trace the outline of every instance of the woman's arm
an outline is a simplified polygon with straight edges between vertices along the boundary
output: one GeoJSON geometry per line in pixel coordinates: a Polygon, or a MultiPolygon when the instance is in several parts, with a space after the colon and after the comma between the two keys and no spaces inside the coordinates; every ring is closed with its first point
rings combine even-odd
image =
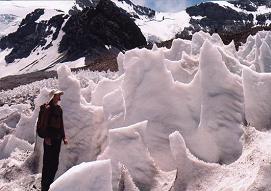
{"type": "Polygon", "coordinates": [[[66,139],[64,126],[63,119],[63,113],[61,110],[61,128],[63,140],[64,144],[68,144],[67,137],[66,139]]]}

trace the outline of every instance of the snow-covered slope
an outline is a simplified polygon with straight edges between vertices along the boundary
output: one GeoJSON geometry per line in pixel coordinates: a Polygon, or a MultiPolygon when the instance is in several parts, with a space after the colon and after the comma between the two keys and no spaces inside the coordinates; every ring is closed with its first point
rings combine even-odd
{"type": "MultiPolygon", "coordinates": [[[[271,125],[270,118],[271,108],[268,99],[270,92],[271,74],[264,71],[270,63],[266,58],[270,51],[270,47],[266,45],[270,38],[271,32],[261,32],[249,37],[248,41],[237,52],[232,45],[224,45],[218,35],[200,32],[194,35],[192,41],[184,40],[176,40],[172,49],[154,47],[150,50],[144,49],[135,49],[119,54],[118,61],[120,70],[116,78],[93,80],[86,77],[88,88],[64,65],[58,68],[58,82],[56,86],[65,92],[61,104],[63,109],[64,123],[69,144],[63,145],[60,157],[60,163],[55,183],[51,186],[51,190],[60,190],[63,186],[72,191],[77,189],[78,175],[84,175],[81,190],[86,191],[95,187],[99,191],[135,191],[139,190],[166,191],[193,190],[197,191],[216,190],[242,190],[247,191],[270,190],[270,129],[271,125]],[[182,56],[176,52],[183,52],[182,56]]],[[[0,148],[3,154],[0,160],[0,191],[15,189],[20,191],[39,187],[42,152],[42,139],[35,139],[35,123],[40,105],[46,100],[49,90],[43,87],[35,101],[35,108],[32,112],[27,105],[15,106],[5,106],[0,108],[0,124],[1,130],[0,148]],[[20,120],[12,116],[16,111],[20,120]]]]}
{"type": "Polygon", "coordinates": [[[1,1],[0,4],[1,8],[0,9],[0,37],[16,31],[20,23],[25,16],[36,9],[41,8],[47,9],[49,11],[41,18],[39,19],[43,20],[47,20],[53,16],[56,15],[56,9],[65,12],[63,13],[68,13],[68,12],[71,8],[74,2],[70,1],[54,1],[54,4],[50,1],[1,1]]]}
{"type": "Polygon", "coordinates": [[[25,2],[19,1],[1,1],[0,16],[0,35],[4,36],[13,32],[18,31],[13,37],[0,41],[0,47],[2,47],[0,54],[0,77],[16,74],[21,74],[41,70],[55,70],[57,65],[62,62],[73,67],[82,67],[86,63],[90,63],[94,60],[105,57],[108,55],[116,55],[120,50],[125,51],[132,48],[146,45],[146,42],[161,42],[179,37],[185,39],[191,39],[193,34],[202,30],[209,33],[219,33],[224,43],[229,43],[235,39],[235,45],[240,45],[249,35],[263,29],[268,29],[271,23],[270,4],[266,1],[253,0],[253,2],[247,1],[214,1],[206,2],[190,7],[185,10],[175,13],[168,13],[158,12],[151,9],[133,4],[130,0],[111,0],[121,10],[110,12],[110,16],[107,15],[109,10],[106,6],[113,6],[109,1],[103,0],[100,7],[98,1],[53,1],[55,3],[42,1],[29,1],[25,2]],[[92,10],[94,6],[98,6],[98,13],[103,15],[103,21],[92,15],[98,15],[92,10]],[[38,8],[45,11],[31,12],[38,8]],[[23,18],[25,18],[25,23],[19,26],[23,18]],[[122,27],[122,23],[127,23],[129,19],[129,24],[122,27]],[[115,16],[111,14],[120,14],[124,17],[115,16]],[[32,12],[33,13],[26,18],[24,17],[32,12]],[[89,22],[94,19],[96,22],[89,22]],[[82,13],[82,8],[86,9],[82,13]],[[84,15],[89,15],[85,19],[84,15]],[[116,23],[111,26],[111,22],[116,23]],[[72,63],[64,61],[73,61],[72,63]],[[69,13],[73,15],[65,15],[69,13]],[[139,28],[133,25],[136,24],[139,28]]]}
{"type": "MultiPolygon", "coordinates": [[[[0,36],[5,36],[17,30],[20,24],[25,17],[36,9],[45,9],[44,14],[35,22],[47,21],[54,16],[63,13],[68,13],[68,10],[72,7],[73,3],[72,1],[54,1],[54,4],[50,1],[0,1],[0,13],[1,17],[0,22],[1,32],[0,36]]],[[[39,65],[30,70],[31,71],[40,70],[48,65],[48,62],[51,62],[59,56],[57,49],[58,49],[57,44],[60,42],[55,42],[52,48],[46,53],[42,53],[42,47],[39,48],[34,52],[26,58],[17,60],[11,65],[7,65],[5,60],[5,56],[9,54],[12,49],[1,50],[0,55],[0,78],[9,75],[22,73],[21,70],[37,60],[40,60],[39,65]],[[46,60],[42,58],[44,58],[44,54],[51,55],[46,60]],[[37,55],[38,52],[41,55],[37,55]]],[[[52,40],[52,36],[49,36],[47,40],[49,45],[52,40]]],[[[28,72],[27,68],[23,73],[28,72]]],[[[61,36],[64,34],[60,34],[61,36]]],[[[58,41],[62,39],[60,38],[58,41]]]]}
{"type": "Polygon", "coordinates": [[[191,25],[188,27],[178,35],[184,38],[190,34],[202,30],[206,32],[215,33],[219,33],[222,35],[224,42],[230,43],[229,42],[234,39],[239,46],[238,42],[242,42],[246,39],[249,34],[255,33],[261,29],[270,27],[270,2],[268,1],[254,0],[256,1],[244,1],[238,0],[236,1],[211,1],[203,3],[187,8],[186,11],[189,15],[191,17],[190,22],[191,25]]]}
{"type": "Polygon", "coordinates": [[[186,11],[182,11],[177,13],[171,13],[152,11],[154,12],[150,15],[142,14],[137,13],[136,8],[135,10],[135,5],[125,2],[127,1],[112,0],[117,6],[123,9],[129,13],[133,16],[134,16],[136,24],[140,27],[141,30],[148,42],[159,42],[169,40],[175,38],[176,34],[184,29],[184,27],[188,27],[190,18],[186,11]]]}
{"type": "Polygon", "coordinates": [[[32,3],[28,2],[24,4],[20,1],[0,2],[0,6],[3,4],[3,9],[0,8],[0,13],[3,17],[1,26],[5,28],[4,35],[0,40],[0,78],[9,75],[28,73],[35,71],[57,69],[53,67],[61,62],[67,62],[65,64],[75,67],[80,67],[85,66],[85,61],[81,62],[87,56],[87,63],[107,56],[117,55],[119,51],[133,48],[140,46],[145,45],[146,41],[140,30],[127,13],[114,5],[110,0],[101,0],[95,9],[89,7],[72,15],[68,14],[70,8],[74,6],[74,1],[48,2],[41,1],[32,3]],[[76,61],[71,63],[68,61],[76,61]]]}

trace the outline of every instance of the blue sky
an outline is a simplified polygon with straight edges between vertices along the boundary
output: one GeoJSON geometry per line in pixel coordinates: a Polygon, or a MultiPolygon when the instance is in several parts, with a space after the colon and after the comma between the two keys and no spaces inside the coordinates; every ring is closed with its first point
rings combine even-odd
{"type": "Polygon", "coordinates": [[[205,0],[131,0],[136,4],[138,4],[149,7],[156,10],[163,11],[177,11],[182,10],[189,6],[202,2],[207,1],[205,0]]]}

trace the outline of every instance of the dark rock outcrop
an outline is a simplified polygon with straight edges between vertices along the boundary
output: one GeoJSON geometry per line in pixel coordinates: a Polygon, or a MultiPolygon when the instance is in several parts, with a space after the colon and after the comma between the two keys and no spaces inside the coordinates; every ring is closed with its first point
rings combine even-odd
{"type": "Polygon", "coordinates": [[[124,2],[125,2],[133,8],[138,15],[142,15],[147,16],[150,18],[154,16],[155,16],[155,11],[149,8],[138,5],[133,4],[130,0],[119,0],[117,1],[124,2]]]}
{"type": "MultiPolygon", "coordinates": [[[[52,46],[52,42],[58,38],[60,30],[63,30],[65,33],[60,42],[58,49],[61,56],[55,61],[49,60],[48,62],[49,66],[40,69],[45,70],[55,65],[60,62],[73,61],[85,56],[88,63],[102,56],[111,55],[117,55],[119,52],[137,47],[146,45],[146,40],[138,27],[128,13],[115,5],[114,3],[109,0],[100,0],[98,4],[95,8],[86,6],[86,8],[79,12],[73,15],[58,14],[47,20],[38,21],[39,17],[44,14],[44,9],[37,9],[25,17],[20,24],[18,30],[0,39],[0,48],[3,49],[9,48],[13,50],[5,57],[6,63],[11,63],[16,59],[26,58],[39,47],[41,47],[41,51],[45,51],[52,46]],[[49,34],[53,37],[48,38],[49,34]],[[63,24],[66,19],[67,23],[63,24]]],[[[30,63],[25,67],[20,70],[24,70],[29,67],[38,63],[38,60],[33,61],[35,62],[30,63]]]]}
{"type": "MultiPolygon", "coordinates": [[[[155,15],[155,11],[149,8],[138,5],[136,5],[129,0],[119,0],[117,1],[124,2],[130,6],[134,11],[135,12],[129,12],[131,18],[139,18],[139,14],[140,15],[148,16],[150,18],[151,18],[155,15]]],[[[98,5],[100,0],[76,0],[75,3],[75,4],[69,12],[69,14],[73,15],[78,13],[79,12],[81,11],[77,8],[84,9],[90,7],[94,8],[98,5]]]]}
{"type": "MultiPolygon", "coordinates": [[[[25,74],[8,76],[6,77],[0,78],[0,90],[5,90],[12,89],[21,85],[25,85],[33,82],[38,81],[45,79],[52,78],[57,78],[57,72],[55,71],[36,71],[38,72],[33,72],[25,74]]],[[[114,71],[118,71],[118,67],[117,60],[115,55],[111,55],[109,54],[92,61],[86,62],[86,66],[79,68],[70,69],[73,71],[85,70],[96,71],[108,71],[106,70],[114,71]]],[[[0,101],[0,108],[4,103],[1,106],[1,98],[0,101]]]]}
{"type": "Polygon", "coordinates": [[[13,62],[15,59],[19,59],[28,57],[31,53],[34,50],[40,46],[44,49],[50,48],[51,42],[46,47],[42,47],[46,44],[46,38],[53,33],[52,41],[56,39],[58,35],[62,25],[66,17],[62,14],[54,16],[48,21],[42,21],[37,23],[36,21],[40,18],[40,16],[44,14],[44,9],[37,9],[29,14],[23,19],[18,28],[16,32],[8,34],[8,35],[0,39],[0,49],[12,48],[12,50],[5,58],[6,62],[9,63],[13,62]],[[52,27],[56,30],[53,32],[52,27]]]}
{"type": "Polygon", "coordinates": [[[238,12],[234,10],[229,7],[223,7],[215,3],[209,2],[205,3],[202,3],[198,5],[187,8],[186,11],[191,17],[196,16],[202,16],[203,18],[198,20],[196,19],[191,18],[190,22],[192,26],[196,29],[201,29],[206,30],[206,32],[214,33],[215,32],[230,32],[234,30],[238,31],[239,30],[240,31],[244,29],[249,26],[253,26],[253,15],[251,14],[247,14],[243,12],[238,12]]]}
{"type": "Polygon", "coordinates": [[[78,14],[80,12],[80,8],[82,10],[89,7],[95,8],[99,2],[99,0],[75,0],[74,6],[69,10],[69,14],[72,15],[78,14]]]}
{"type": "Polygon", "coordinates": [[[256,11],[259,5],[260,6],[264,6],[271,7],[271,1],[269,0],[236,0],[234,1],[229,1],[229,3],[230,3],[245,10],[250,11],[256,11]]]}
{"type": "Polygon", "coordinates": [[[118,7],[113,3],[109,0],[101,0],[95,8],[89,7],[85,9],[77,14],[70,17],[63,29],[65,33],[60,43],[59,52],[66,52],[66,57],[65,61],[75,60],[81,57],[85,56],[91,59],[96,59],[100,56],[108,53],[112,54],[112,52],[118,53],[120,51],[130,49],[141,46],[146,45],[146,40],[138,27],[126,12],[118,7]],[[107,49],[105,45],[113,47],[111,49],[107,49]]]}
{"type": "Polygon", "coordinates": [[[211,34],[215,33],[219,33],[225,43],[230,43],[233,39],[237,47],[245,40],[247,36],[251,34],[255,34],[255,31],[264,30],[268,30],[270,27],[268,20],[271,20],[271,13],[260,14],[260,13],[254,16],[252,13],[248,13],[247,11],[254,12],[252,11],[257,11],[259,6],[264,6],[271,7],[271,0],[238,0],[236,1],[228,1],[235,6],[242,10],[237,12],[237,10],[227,6],[222,6],[214,2],[209,2],[203,3],[187,8],[186,11],[191,17],[190,22],[190,26],[185,28],[180,32],[175,37],[186,39],[191,39],[194,33],[202,30],[203,31],[211,34]],[[198,16],[201,16],[201,18],[194,18],[198,16]]]}

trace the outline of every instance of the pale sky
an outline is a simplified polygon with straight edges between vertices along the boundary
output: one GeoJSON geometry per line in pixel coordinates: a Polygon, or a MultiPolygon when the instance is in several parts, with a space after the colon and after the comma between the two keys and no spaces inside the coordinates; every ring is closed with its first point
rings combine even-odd
{"type": "Polygon", "coordinates": [[[151,8],[155,10],[164,11],[179,11],[184,9],[189,6],[202,2],[207,1],[205,0],[130,0],[134,3],[137,4],[151,8]]]}
{"type": "MultiPolygon", "coordinates": [[[[217,1],[215,0],[131,0],[133,3],[151,8],[155,10],[161,11],[174,12],[183,10],[187,7],[199,3],[206,1],[217,1]]],[[[61,1],[74,1],[76,0],[59,0],[61,1]]],[[[58,0],[49,0],[50,1],[60,1],[58,0]]],[[[21,1],[29,1],[27,0],[18,0],[21,1]]],[[[5,0],[0,0],[1,1],[7,1],[5,0]]],[[[41,0],[35,0],[38,1],[43,1],[41,0]]],[[[49,1],[47,0],[45,0],[45,1],[49,1]]],[[[34,0],[29,0],[32,1],[34,0]]],[[[220,0],[216,0],[218,1],[220,0]]],[[[230,0],[226,0],[228,1],[230,0]]]]}

